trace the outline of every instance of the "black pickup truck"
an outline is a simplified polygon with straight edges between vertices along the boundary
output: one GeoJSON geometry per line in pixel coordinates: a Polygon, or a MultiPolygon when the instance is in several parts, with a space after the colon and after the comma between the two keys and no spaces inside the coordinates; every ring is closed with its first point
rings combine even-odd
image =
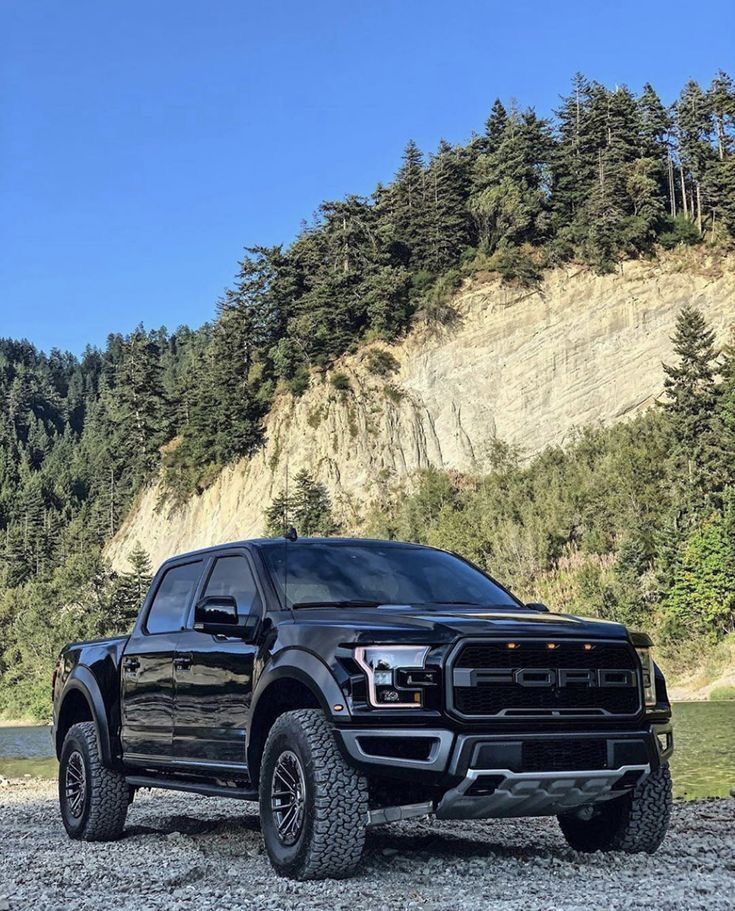
{"type": "Polygon", "coordinates": [[[628,632],[620,624],[551,613],[541,604],[525,604],[482,571],[456,555],[419,545],[354,539],[262,539],[219,546],[170,559],[158,570],[131,635],[66,646],[54,672],[54,736],[60,764],[59,793],[63,823],[71,838],[102,841],[121,835],[129,804],[138,788],[163,788],[259,801],[264,842],[276,871],[295,878],[343,877],[359,864],[367,826],[431,814],[444,819],[555,815],[570,846],[580,851],[654,852],[665,836],[672,802],[668,759],[674,746],[664,679],[651,657],[648,636],[628,632]]]}

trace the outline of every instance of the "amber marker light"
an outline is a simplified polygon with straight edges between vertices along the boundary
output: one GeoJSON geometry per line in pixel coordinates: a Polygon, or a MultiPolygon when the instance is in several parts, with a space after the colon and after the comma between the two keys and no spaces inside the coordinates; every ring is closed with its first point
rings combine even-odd
{"type": "Polygon", "coordinates": [[[552,650],[556,649],[558,647],[556,643],[547,643],[546,645],[547,649],[552,650]]]}
{"type": "Polygon", "coordinates": [[[593,646],[593,645],[589,643],[585,643],[584,646],[583,645],[585,651],[589,651],[592,650],[593,646]]]}
{"type": "Polygon", "coordinates": [[[514,642],[510,642],[506,643],[506,648],[510,649],[514,649],[518,648],[518,644],[514,642]]]}

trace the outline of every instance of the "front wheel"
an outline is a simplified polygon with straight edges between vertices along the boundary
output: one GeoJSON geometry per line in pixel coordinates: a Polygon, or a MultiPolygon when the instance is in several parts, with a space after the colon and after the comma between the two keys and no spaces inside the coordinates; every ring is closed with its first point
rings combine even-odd
{"type": "Polygon", "coordinates": [[[72,725],[65,738],[60,758],[59,773],[59,800],[63,824],[70,838],[91,841],[103,841],[112,840],[120,836],[123,830],[130,799],[130,790],[122,773],[104,767],[99,752],[95,725],[92,721],[72,725]]]}
{"type": "Polygon", "coordinates": [[[305,709],[285,713],[276,720],[266,740],[260,771],[260,799],[261,825],[266,848],[274,868],[282,875],[296,879],[342,878],[353,873],[362,857],[368,809],[367,783],[364,777],[347,765],[339,751],[331,728],[321,710],[305,709]]]}
{"type": "Polygon", "coordinates": [[[662,843],[668,828],[672,803],[672,783],[668,764],[662,764],[658,769],[650,774],[628,794],[595,806],[591,816],[583,819],[574,814],[565,814],[558,817],[561,830],[570,846],[580,852],[611,851],[621,851],[629,853],[654,853],[662,843]]]}

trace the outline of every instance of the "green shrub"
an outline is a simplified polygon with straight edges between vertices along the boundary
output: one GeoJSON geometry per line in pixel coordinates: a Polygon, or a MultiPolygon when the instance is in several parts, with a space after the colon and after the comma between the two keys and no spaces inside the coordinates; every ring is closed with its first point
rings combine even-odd
{"type": "Polygon", "coordinates": [[[666,249],[672,249],[679,245],[690,246],[698,244],[702,238],[700,233],[695,223],[690,219],[683,215],[679,215],[674,218],[668,217],[667,219],[668,229],[659,235],[659,243],[666,249]]]}
{"type": "Polygon", "coordinates": [[[394,384],[387,384],[384,388],[384,393],[387,398],[395,404],[399,404],[405,396],[405,392],[394,384]]]}
{"type": "Polygon", "coordinates": [[[539,285],[542,279],[542,271],[535,259],[529,252],[516,248],[510,247],[497,250],[490,258],[488,264],[489,268],[499,273],[504,281],[517,283],[524,287],[533,287],[539,285]]]}
{"type": "Polygon", "coordinates": [[[302,365],[287,382],[288,389],[294,397],[298,398],[306,392],[310,384],[310,377],[308,369],[302,365]]]}
{"type": "Polygon", "coordinates": [[[336,372],[330,377],[330,382],[334,389],[343,393],[348,393],[352,389],[349,377],[343,372],[336,372]]]}
{"type": "Polygon", "coordinates": [[[400,368],[400,364],[391,353],[383,349],[374,348],[369,350],[366,360],[367,367],[370,372],[381,377],[385,377],[397,372],[400,368]]]}
{"type": "Polygon", "coordinates": [[[458,269],[451,269],[435,281],[433,285],[422,294],[417,312],[418,316],[430,324],[439,325],[449,325],[457,319],[457,312],[451,304],[451,300],[462,284],[462,275],[458,269]]]}

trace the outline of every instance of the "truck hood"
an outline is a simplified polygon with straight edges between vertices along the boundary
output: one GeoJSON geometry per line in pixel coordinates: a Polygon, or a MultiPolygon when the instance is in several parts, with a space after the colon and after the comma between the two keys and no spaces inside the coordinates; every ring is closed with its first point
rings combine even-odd
{"type": "Polygon", "coordinates": [[[310,629],[339,634],[342,642],[363,643],[386,643],[399,636],[399,641],[413,641],[436,645],[463,637],[588,637],[594,639],[628,639],[628,633],[623,625],[603,620],[521,609],[515,611],[454,607],[425,609],[408,606],[382,606],[378,608],[302,608],[294,611],[294,623],[308,636],[310,629]]]}

